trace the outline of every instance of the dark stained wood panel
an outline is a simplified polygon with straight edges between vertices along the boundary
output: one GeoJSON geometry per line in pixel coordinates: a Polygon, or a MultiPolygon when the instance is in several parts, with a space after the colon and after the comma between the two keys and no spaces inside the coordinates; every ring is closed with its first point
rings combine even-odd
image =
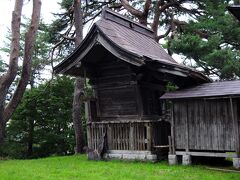
{"type": "Polygon", "coordinates": [[[109,117],[116,115],[136,115],[137,113],[137,107],[135,95],[135,91],[134,87],[129,86],[128,88],[122,88],[120,87],[116,89],[105,89],[103,90],[99,89],[98,91],[100,108],[101,110],[101,115],[104,116],[111,116],[109,117]]]}
{"type": "Polygon", "coordinates": [[[157,90],[150,87],[142,87],[141,85],[141,93],[143,104],[143,114],[146,115],[161,115],[162,110],[161,108],[161,104],[159,98],[162,93],[162,91],[161,90],[157,90]]]}

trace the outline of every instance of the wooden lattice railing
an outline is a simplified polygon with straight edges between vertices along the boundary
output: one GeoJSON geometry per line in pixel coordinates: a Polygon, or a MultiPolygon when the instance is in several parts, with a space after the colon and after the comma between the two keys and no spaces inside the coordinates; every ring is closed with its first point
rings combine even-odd
{"type": "Polygon", "coordinates": [[[107,146],[108,150],[128,150],[147,151],[145,150],[151,151],[153,145],[164,145],[168,143],[163,140],[167,138],[162,135],[170,127],[166,127],[166,124],[163,124],[162,121],[144,121],[142,122],[95,122],[89,123],[87,128],[88,136],[88,146],[93,149],[97,149],[103,138],[104,134],[106,135],[107,146]]]}

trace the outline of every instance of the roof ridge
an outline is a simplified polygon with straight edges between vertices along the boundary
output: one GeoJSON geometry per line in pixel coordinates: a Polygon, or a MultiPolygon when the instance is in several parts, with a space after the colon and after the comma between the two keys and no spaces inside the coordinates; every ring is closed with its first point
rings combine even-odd
{"type": "Polygon", "coordinates": [[[143,34],[149,37],[153,38],[154,32],[149,28],[148,27],[141,24],[130,19],[125,16],[118,13],[106,7],[102,11],[102,18],[108,20],[109,20],[124,26],[135,31],[143,34]]]}

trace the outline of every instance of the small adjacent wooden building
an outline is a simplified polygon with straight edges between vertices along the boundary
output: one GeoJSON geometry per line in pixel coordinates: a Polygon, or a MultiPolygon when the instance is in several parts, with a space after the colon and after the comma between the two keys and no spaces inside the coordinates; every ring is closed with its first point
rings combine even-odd
{"type": "Polygon", "coordinates": [[[191,163],[191,158],[188,156],[199,156],[222,157],[234,157],[234,163],[239,163],[240,147],[240,81],[227,81],[223,82],[207,83],[190,88],[164,94],[161,98],[169,101],[172,103],[171,110],[172,114],[171,123],[172,127],[171,132],[172,141],[171,142],[171,150],[170,154],[177,155],[183,155],[183,164],[191,163]]]}
{"type": "Polygon", "coordinates": [[[133,21],[108,9],[104,9],[102,18],[94,24],[90,31],[79,47],[61,63],[55,67],[55,73],[59,73],[69,75],[87,77],[94,91],[94,96],[86,102],[87,130],[88,146],[96,150],[104,135],[107,142],[108,156],[113,157],[131,159],[148,159],[153,160],[157,158],[153,151],[157,148],[166,148],[168,145],[168,137],[170,134],[170,124],[167,117],[162,115],[162,104],[159,98],[165,91],[165,87],[168,82],[172,81],[180,87],[187,87],[191,85],[195,85],[210,81],[207,77],[196,71],[179,64],[170,56],[166,53],[154,39],[154,35],[153,31],[144,26],[133,21]]]}

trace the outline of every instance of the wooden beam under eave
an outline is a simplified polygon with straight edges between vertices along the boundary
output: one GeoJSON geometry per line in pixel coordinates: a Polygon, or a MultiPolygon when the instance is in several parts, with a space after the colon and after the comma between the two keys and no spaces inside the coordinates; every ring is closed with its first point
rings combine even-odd
{"type": "Polygon", "coordinates": [[[189,76],[185,73],[172,69],[170,70],[171,69],[161,68],[156,69],[159,71],[157,72],[172,74],[178,76],[184,77],[188,77],[189,76]]]}

